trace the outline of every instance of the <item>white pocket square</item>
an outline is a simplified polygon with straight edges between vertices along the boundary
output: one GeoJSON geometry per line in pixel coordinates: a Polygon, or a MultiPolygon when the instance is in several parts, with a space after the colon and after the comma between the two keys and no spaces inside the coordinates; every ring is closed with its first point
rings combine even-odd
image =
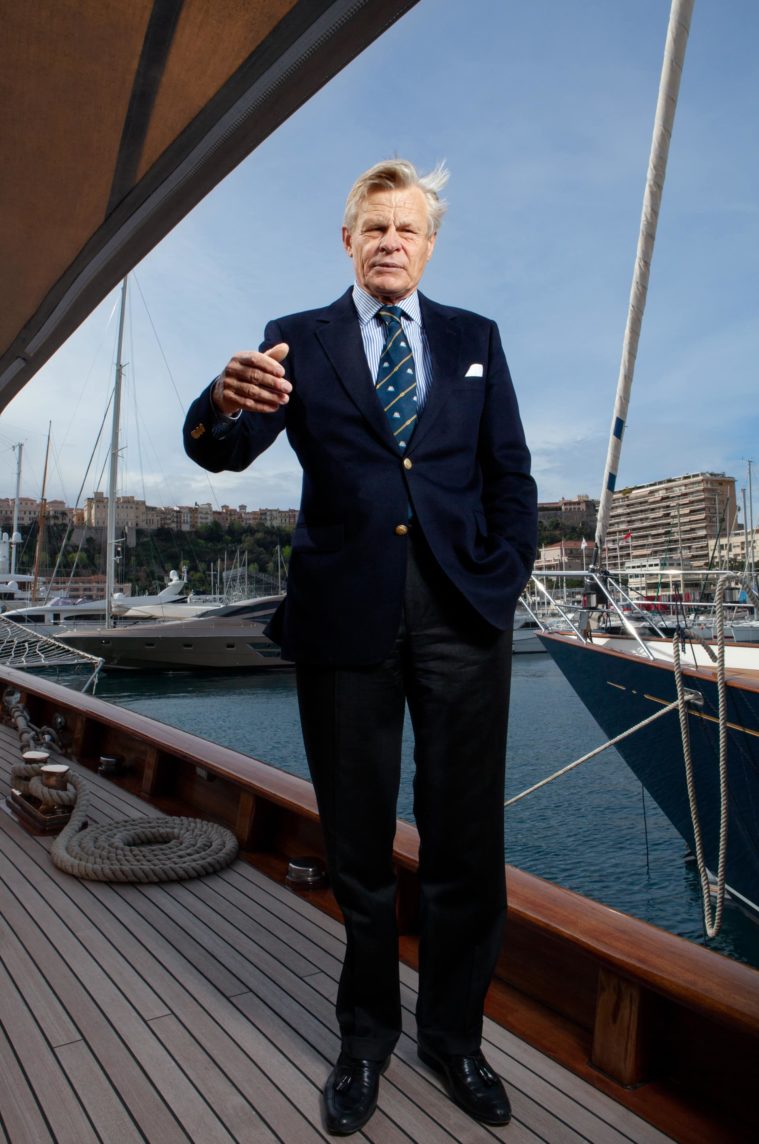
{"type": "Polygon", "coordinates": [[[465,377],[483,377],[483,365],[480,363],[472,363],[467,371],[465,377]]]}

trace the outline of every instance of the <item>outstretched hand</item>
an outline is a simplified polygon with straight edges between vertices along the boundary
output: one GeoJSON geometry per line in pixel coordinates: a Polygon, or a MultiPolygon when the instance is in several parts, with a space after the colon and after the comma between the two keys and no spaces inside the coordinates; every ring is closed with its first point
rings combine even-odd
{"type": "Polygon", "coordinates": [[[234,355],[216,381],[212,390],[212,399],[215,406],[222,413],[230,415],[244,409],[254,412],[265,413],[274,412],[289,401],[292,385],[285,377],[285,371],[281,363],[290,351],[287,343],[280,343],[263,352],[255,351],[242,351],[234,355]]]}

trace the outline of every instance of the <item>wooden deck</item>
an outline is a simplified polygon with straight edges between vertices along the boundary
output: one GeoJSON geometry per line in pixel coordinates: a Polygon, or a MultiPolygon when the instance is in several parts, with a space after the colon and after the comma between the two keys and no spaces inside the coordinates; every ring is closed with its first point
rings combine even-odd
{"type": "MultiPolygon", "coordinates": [[[[320,1119],[320,1089],[339,1048],[332,1008],[343,949],[343,928],[300,896],[274,883],[241,860],[215,876],[189,882],[142,886],[78,881],[58,871],[48,859],[49,838],[32,836],[8,814],[0,814],[0,954],[4,969],[0,992],[0,1138],[15,1144],[149,1141],[156,1144],[279,1141],[295,1144],[326,1138],[320,1119]]],[[[378,1111],[359,1138],[378,1142],[475,1142],[488,1140],[651,1144],[668,1138],[491,1021],[486,1022],[485,1051],[511,1092],[515,1118],[507,1129],[489,1129],[470,1120],[446,1099],[435,1077],[416,1059],[414,1036],[415,972],[402,965],[404,1033],[382,1084],[378,1111]]],[[[95,775],[87,775],[95,794],[92,822],[155,814],[150,807],[95,775]]],[[[0,726],[0,797],[7,795],[10,767],[20,758],[15,731],[0,726]]]]}

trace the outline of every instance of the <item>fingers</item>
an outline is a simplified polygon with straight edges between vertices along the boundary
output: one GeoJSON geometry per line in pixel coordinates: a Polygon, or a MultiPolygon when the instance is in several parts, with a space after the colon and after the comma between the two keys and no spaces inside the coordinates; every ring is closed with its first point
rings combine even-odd
{"type": "Polygon", "coordinates": [[[290,349],[286,343],[280,343],[263,352],[255,351],[242,351],[233,356],[215,383],[212,393],[214,403],[219,410],[228,415],[243,409],[255,412],[273,412],[288,402],[293,385],[284,377],[285,371],[281,364],[290,349]]]}
{"type": "Polygon", "coordinates": [[[272,358],[278,363],[282,362],[289,352],[289,346],[285,343],[280,343],[266,350],[264,355],[272,358]]]}

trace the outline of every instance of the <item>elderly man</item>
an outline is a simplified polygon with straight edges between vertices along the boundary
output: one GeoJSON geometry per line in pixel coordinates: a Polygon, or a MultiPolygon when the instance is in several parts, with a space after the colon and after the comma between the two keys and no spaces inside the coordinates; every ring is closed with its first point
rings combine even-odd
{"type": "Polygon", "coordinates": [[[480,1052],[483,1006],[498,954],[504,912],[503,793],[513,611],[531,570],[536,540],[536,494],[512,383],[495,323],[478,315],[432,302],[416,290],[435,245],[445,205],[438,195],[448,176],[442,167],[422,178],[406,160],[379,162],[357,180],[347,200],[342,238],[354,266],[355,285],[334,304],[270,322],[260,350],[238,352],[190,409],[184,430],[187,454],[208,470],[243,470],[285,429],[303,469],[302,503],[294,535],[286,599],[269,632],[294,662],[305,746],[323,825],[331,884],[345,919],[347,944],[336,1004],[343,1050],[323,1090],[327,1131],[345,1136],[364,1126],[376,1107],[380,1080],[401,1030],[393,847],[405,703],[409,707],[415,738],[414,812],[419,832],[420,931],[417,1024],[419,1058],[439,1075],[453,1100],[479,1121],[499,1126],[511,1117],[507,1092],[480,1052]]]}

